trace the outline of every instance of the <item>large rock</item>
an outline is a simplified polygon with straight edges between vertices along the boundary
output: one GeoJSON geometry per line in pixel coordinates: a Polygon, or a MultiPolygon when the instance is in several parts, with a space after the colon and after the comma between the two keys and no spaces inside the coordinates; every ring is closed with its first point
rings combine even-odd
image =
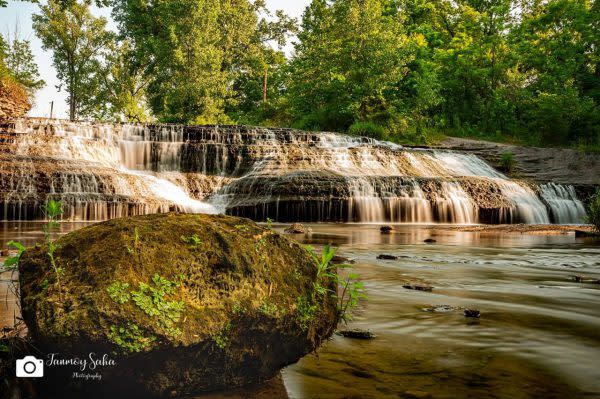
{"type": "Polygon", "coordinates": [[[0,120],[2,120],[24,116],[31,108],[31,104],[28,97],[27,91],[19,84],[10,79],[0,77],[0,120]]]}
{"type": "Polygon", "coordinates": [[[222,216],[170,214],[112,220],[84,228],[60,238],[55,256],[58,267],[63,270],[58,283],[44,246],[29,250],[20,261],[20,275],[23,315],[36,346],[45,354],[57,352],[63,357],[87,358],[89,353],[108,354],[118,365],[101,367],[101,384],[72,378],[73,367],[46,367],[47,378],[39,380],[45,392],[68,392],[79,389],[103,396],[111,391],[144,396],[173,396],[233,387],[265,380],[275,376],[280,369],[316,349],[323,340],[330,337],[337,323],[336,303],[333,298],[315,297],[316,268],[307,252],[299,244],[245,219],[222,216]]]}

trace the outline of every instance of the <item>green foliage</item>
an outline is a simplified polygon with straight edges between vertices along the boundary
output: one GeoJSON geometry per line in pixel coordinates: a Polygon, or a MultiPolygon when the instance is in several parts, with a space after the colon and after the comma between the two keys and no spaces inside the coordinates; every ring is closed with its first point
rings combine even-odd
{"type": "Polygon", "coordinates": [[[50,199],[42,206],[42,210],[45,216],[47,222],[43,229],[45,242],[48,249],[47,251],[47,255],[50,261],[51,266],[55,274],[56,281],[59,291],[62,291],[62,287],[60,278],[63,273],[63,269],[59,267],[56,261],[55,254],[56,250],[60,247],[56,243],[53,236],[56,229],[58,228],[59,224],[58,220],[63,215],[62,206],[62,202],[50,199]]]}
{"type": "Polygon", "coordinates": [[[310,323],[315,317],[318,310],[318,307],[311,298],[308,298],[303,296],[297,298],[296,306],[297,312],[301,327],[305,330],[307,329],[310,323]]]}
{"type": "Polygon", "coordinates": [[[500,164],[503,171],[507,173],[512,173],[515,165],[516,163],[513,152],[508,151],[501,154],[500,164]]]}
{"type": "Polygon", "coordinates": [[[126,326],[111,326],[108,335],[108,339],[126,352],[138,353],[147,350],[156,339],[154,336],[146,337],[137,325],[129,322],[126,326]]]}
{"type": "Polygon", "coordinates": [[[107,286],[107,291],[110,297],[116,302],[120,304],[127,303],[131,298],[129,291],[129,283],[124,283],[120,281],[116,281],[108,287],[107,286]]]}
{"type": "Polygon", "coordinates": [[[185,243],[190,245],[192,248],[196,248],[202,243],[200,238],[197,234],[193,234],[193,235],[188,237],[182,236],[181,235],[181,240],[185,243]]]}
{"type": "Polygon", "coordinates": [[[45,4],[40,4],[40,13],[32,16],[34,30],[41,40],[44,50],[52,50],[53,58],[53,64],[57,72],[57,77],[68,94],[69,116],[72,121],[79,117],[94,116],[99,108],[104,107],[104,98],[97,96],[106,73],[103,69],[103,53],[114,44],[114,35],[106,29],[107,20],[101,17],[96,19],[89,10],[89,2],[81,2],[73,1],[66,4],[54,0],[50,0],[45,4]]]}
{"type": "Polygon", "coordinates": [[[149,316],[155,318],[157,325],[166,334],[173,337],[179,336],[182,332],[174,325],[179,321],[181,314],[185,307],[184,301],[167,300],[166,298],[173,295],[179,284],[169,280],[157,274],[153,276],[152,281],[154,285],[144,283],[140,283],[138,291],[131,291],[131,298],[136,305],[149,316]]]}
{"type": "Polygon", "coordinates": [[[595,194],[592,198],[589,205],[588,210],[588,223],[594,225],[596,231],[600,233],[600,189],[598,189],[595,194]]]}
{"type": "Polygon", "coordinates": [[[15,31],[12,37],[8,36],[6,37],[3,57],[5,66],[14,80],[26,88],[31,96],[46,84],[40,77],[38,69],[31,47],[30,41],[19,38],[18,30],[15,31]]]}
{"type": "Polygon", "coordinates": [[[267,218],[267,227],[268,229],[272,229],[272,227],[274,220],[270,218],[267,218]]]}
{"type": "Polygon", "coordinates": [[[271,302],[267,299],[263,300],[263,301],[259,307],[259,312],[265,315],[269,316],[273,316],[277,313],[278,309],[277,305],[276,304],[271,302]]]}
{"type": "Polygon", "coordinates": [[[246,0],[227,2],[212,0],[187,0],[175,2],[160,2],[149,4],[133,0],[114,0],[113,16],[121,28],[121,34],[135,46],[129,54],[135,64],[145,66],[144,75],[149,81],[146,91],[149,103],[154,113],[161,121],[197,123],[222,123],[231,121],[231,115],[248,113],[249,108],[256,109],[262,100],[262,86],[265,70],[281,61],[283,57],[281,53],[272,49],[268,42],[273,41],[283,44],[288,33],[294,27],[294,23],[282,13],[277,13],[274,18],[264,18],[266,9],[263,1],[253,2],[246,0]]]}
{"type": "MultiPolygon", "coordinates": [[[[338,273],[338,269],[345,269],[351,267],[348,265],[334,265],[330,263],[338,250],[330,245],[325,245],[319,257],[312,247],[308,246],[306,248],[311,255],[317,268],[317,279],[314,285],[314,292],[321,296],[330,295],[336,298],[338,303],[337,305],[340,318],[345,322],[349,321],[352,317],[352,311],[358,306],[360,299],[366,299],[364,292],[364,283],[360,282],[358,274],[349,273],[345,279],[338,273]],[[326,288],[327,283],[332,281],[336,284],[337,291],[332,292],[326,288]]],[[[313,302],[317,299],[313,297],[313,302]]]]}
{"type": "Polygon", "coordinates": [[[216,345],[221,349],[225,349],[228,343],[229,343],[229,339],[228,334],[231,328],[231,323],[227,323],[218,333],[214,335],[213,339],[214,339],[216,345]]]}
{"type": "Polygon", "coordinates": [[[372,122],[355,122],[349,127],[348,132],[349,134],[357,136],[363,136],[381,140],[385,139],[386,135],[385,128],[379,125],[372,122]]]}
{"type": "Polygon", "coordinates": [[[20,242],[9,241],[7,245],[16,249],[17,250],[17,254],[11,257],[7,258],[4,262],[4,268],[11,270],[15,270],[18,265],[21,256],[25,253],[26,249],[20,242]]]}
{"type": "Polygon", "coordinates": [[[241,314],[245,314],[247,311],[246,307],[245,307],[242,305],[238,304],[234,304],[233,309],[232,307],[232,312],[237,315],[241,314]]]}

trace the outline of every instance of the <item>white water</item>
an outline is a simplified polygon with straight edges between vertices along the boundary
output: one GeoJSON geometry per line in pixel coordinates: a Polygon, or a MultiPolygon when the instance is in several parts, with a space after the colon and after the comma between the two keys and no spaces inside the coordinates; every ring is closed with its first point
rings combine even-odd
{"type": "Polygon", "coordinates": [[[0,166],[0,183],[8,189],[2,198],[4,217],[20,219],[37,210],[48,194],[62,199],[69,206],[68,215],[71,219],[98,219],[173,210],[206,213],[229,212],[262,220],[273,216],[301,220],[309,214],[318,220],[344,220],[366,222],[430,223],[435,222],[467,224],[482,222],[480,210],[488,206],[497,207],[495,222],[518,221],[529,223],[581,223],[585,212],[572,187],[549,184],[536,188],[508,178],[474,155],[444,151],[410,150],[394,144],[332,133],[316,133],[277,129],[230,127],[202,127],[93,124],[42,120],[21,120],[15,128],[14,158],[7,163],[10,172],[0,166]],[[499,205],[490,205],[482,201],[492,194],[499,205]]]}

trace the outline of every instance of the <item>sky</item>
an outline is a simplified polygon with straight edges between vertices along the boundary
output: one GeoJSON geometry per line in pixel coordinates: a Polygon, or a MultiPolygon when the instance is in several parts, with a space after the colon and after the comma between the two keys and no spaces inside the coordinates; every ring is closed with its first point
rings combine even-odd
{"type": "MultiPolygon", "coordinates": [[[[36,60],[41,77],[46,83],[45,87],[36,93],[35,103],[28,115],[38,117],[50,117],[50,103],[54,100],[54,118],[68,118],[68,108],[66,102],[66,93],[57,89],[59,82],[56,76],[56,72],[52,65],[52,57],[51,53],[43,50],[40,40],[36,36],[32,29],[31,15],[38,11],[38,6],[28,2],[9,0],[7,8],[0,8],[0,33],[5,36],[8,34],[13,35],[17,25],[20,39],[30,40],[32,49],[36,60]]],[[[271,11],[282,9],[290,16],[300,19],[302,13],[311,0],[266,0],[267,6],[271,11]]],[[[104,16],[110,19],[110,9],[100,9],[93,7],[94,14],[104,16]]],[[[108,28],[115,29],[115,25],[110,20],[108,28]]],[[[289,52],[290,46],[285,50],[289,52]]]]}

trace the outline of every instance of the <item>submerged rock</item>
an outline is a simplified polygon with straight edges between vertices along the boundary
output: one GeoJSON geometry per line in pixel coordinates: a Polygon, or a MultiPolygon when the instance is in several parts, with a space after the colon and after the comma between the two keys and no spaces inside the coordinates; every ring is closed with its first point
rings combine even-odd
{"type": "Polygon", "coordinates": [[[332,298],[313,299],[316,268],[309,254],[297,243],[245,219],[224,216],[188,215],[170,213],[114,220],[84,228],[60,238],[55,256],[57,264],[63,271],[58,282],[44,247],[27,250],[20,263],[20,275],[23,315],[36,346],[44,353],[60,353],[61,357],[87,358],[89,353],[114,354],[117,366],[101,368],[102,384],[71,378],[72,369],[68,367],[46,367],[47,378],[40,379],[44,393],[84,390],[100,396],[116,392],[121,396],[178,396],[245,385],[273,378],[279,370],[313,351],[333,333],[338,320],[336,301],[332,298]]]}
{"type": "Polygon", "coordinates": [[[379,260],[397,260],[398,258],[398,256],[391,255],[387,254],[381,254],[377,256],[378,261],[379,260]]]}
{"type": "Polygon", "coordinates": [[[479,310],[473,309],[465,309],[464,312],[465,317],[472,318],[480,318],[481,315],[479,310]]]}
{"type": "Polygon", "coordinates": [[[371,339],[375,338],[375,335],[371,332],[367,330],[351,329],[353,330],[341,330],[336,333],[346,338],[363,339],[371,339]]]}
{"type": "Polygon", "coordinates": [[[309,227],[299,223],[294,223],[283,231],[287,234],[308,234],[312,233],[312,229],[309,227]]]}
{"type": "Polygon", "coordinates": [[[437,241],[437,240],[430,238],[426,239],[425,238],[424,243],[436,243],[437,241]]]}
{"type": "Polygon", "coordinates": [[[354,260],[343,256],[336,255],[332,258],[331,263],[336,264],[354,264],[355,262],[354,260]]]}
{"type": "Polygon", "coordinates": [[[388,234],[392,233],[395,229],[391,226],[383,226],[380,228],[380,232],[383,234],[388,234]]]}
{"type": "Polygon", "coordinates": [[[413,290],[431,292],[433,289],[433,287],[427,285],[415,284],[405,284],[404,283],[403,288],[413,290]]]}

